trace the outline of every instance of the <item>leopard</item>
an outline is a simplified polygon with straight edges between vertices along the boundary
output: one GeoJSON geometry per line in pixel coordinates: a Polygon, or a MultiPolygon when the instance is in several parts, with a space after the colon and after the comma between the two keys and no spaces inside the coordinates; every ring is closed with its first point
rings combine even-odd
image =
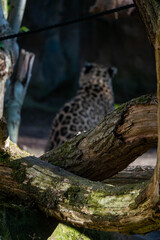
{"type": "Polygon", "coordinates": [[[65,142],[69,140],[74,136],[78,135],[89,130],[93,128],[101,121],[103,117],[114,109],[114,96],[112,84],[113,79],[117,73],[117,68],[113,66],[108,67],[102,64],[86,62],[83,67],[80,73],[79,82],[79,87],[75,96],[68,102],[64,104],[64,105],[56,115],[53,121],[51,130],[50,134],[46,148],[46,152],[58,147],[65,142]]]}

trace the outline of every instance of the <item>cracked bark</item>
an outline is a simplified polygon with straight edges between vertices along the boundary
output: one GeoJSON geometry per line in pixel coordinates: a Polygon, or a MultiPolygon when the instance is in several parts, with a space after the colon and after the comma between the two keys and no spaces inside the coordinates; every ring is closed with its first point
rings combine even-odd
{"type": "Polygon", "coordinates": [[[139,156],[152,147],[155,147],[157,143],[157,100],[155,96],[143,96],[133,100],[121,106],[103,119],[100,124],[90,131],[74,138],[70,141],[67,142],[58,148],[47,153],[40,157],[41,159],[63,168],[73,173],[87,178],[93,180],[103,180],[114,175],[125,168],[139,156]]]}
{"type": "MultiPolygon", "coordinates": [[[[113,183],[106,184],[95,182],[79,177],[48,163],[42,161],[22,151],[14,144],[4,137],[6,130],[3,135],[4,127],[4,122],[1,121],[0,126],[1,143],[0,160],[0,190],[1,196],[6,196],[8,201],[11,200],[17,202],[18,198],[23,204],[29,202],[38,207],[48,215],[55,217],[60,220],[70,223],[76,226],[106,231],[113,231],[127,233],[144,233],[153,230],[158,229],[160,225],[158,205],[150,199],[146,198],[141,202],[138,201],[141,199],[141,192],[144,194],[148,181],[135,184],[136,183],[131,184],[119,185],[113,183]]],[[[151,194],[151,189],[149,189],[151,194]]]]}

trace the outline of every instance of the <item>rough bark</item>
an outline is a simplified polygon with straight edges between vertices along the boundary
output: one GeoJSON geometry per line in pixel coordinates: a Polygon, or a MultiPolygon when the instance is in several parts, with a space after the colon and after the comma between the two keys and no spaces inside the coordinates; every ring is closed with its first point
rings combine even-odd
{"type": "Polygon", "coordinates": [[[160,187],[159,189],[160,171],[160,108],[159,110],[160,106],[160,20],[158,20],[157,25],[156,35],[155,46],[155,56],[156,64],[157,82],[157,89],[158,107],[157,113],[158,129],[158,137],[157,158],[157,162],[153,177],[152,181],[149,187],[152,188],[156,189],[155,190],[152,194],[152,198],[157,199],[159,199],[159,193],[160,187]]]}
{"type": "Polygon", "coordinates": [[[145,25],[148,35],[148,36],[150,40],[154,47],[155,43],[156,35],[158,21],[160,9],[160,6],[159,1],[153,0],[148,1],[144,0],[134,0],[136,7],[139,13],[142,20],[145,25]]]}
{"type": "MultiPolygon", "coordinates": [[[[10,199],[19,199],[25,202],[34,204],[44,211],[50,216],[53,216],[62,221],[70,223],[76,226],[81,226],[88,228],[106,231],[114,231],[128,233],[145,233],[160,227],[158,198],[156,201],[150,197],[155,192],[155,188],[150,188],[152,181],[148,185],[148,180],[137,184],[133,183],[122,185],[115,183],[105,184],[88,180],[74,175],[58,167],[40,160],[22,151],[14,144],[10,142],[6,135],[7,130],[4,122],[0,121],[0,193],[10,199]]],[[[155,114],[150,110],[156,106],[156,98],[147,98],[143,98],[143,108],[146,109],[145,106],[152,106],[147,112],[147,116],[155,114]]],[[[87,133],[94,138],[95,129],[87,133]]],[[[148,141],[152,141],[152,134],[148,134],[148,141]]],[[[79,143],[84,141],[84,135],[81,139],[77,136],[79,143]]],[[[95,137],[97,146],[101,138],[95,137]]],[[[97,166],[104,160],[100,158],[97,166]]],[[[104,130],[105,126],[103,123],[103,127],[97,128],[104,130]]],[[[117,111],[121,112],[124,108],[124,106],[117,111]]],[[[117,162],[117,159],[110,161],[112,163],[117,162]]],[[[113,124],[115,124],[115,120],[112,115],[113,124]]],[[[105,137],[106,131],[102,131],[105,137]]],[[[149,127],[154,129],[155,125],[149,127]]],[[[143,134],[139,130],[138,134],[143,134]]],[[[151,120],[155,121],[154,116],[151,120]]],[[[131,109],[134,107],[131,103],[131,109]]],[[[131,134],[131,140],[134,136],[131,134]]],[[[101,135],[99,130],[99,135],[101,135]]]]}
{"type": "Polygon", "coordinates": [[[156,204],[147,198],[141,198],[141,191],[144,196],[144,194],[147,184],[146,182],[135,184],[125,185],[103,184],[98,182],[94,182],[74,175],[48,163],[41,161],[17,148],[11,141],[8,149],[6,142],[2,141],[6,144],[2,146],[0,161],[0,191],[3,196],[7,196],[7,200],[21,199],[24,202],[34,204],[49,215],[55,217],[60,220],[70,223],[76,226],[82,226],[86,228],[96,229],[106,231],[114,231],[126,233],[145,233],[160,227],[159,211],[158,204],[156,204]],[[139,199],[143,199],[142,203],[139,199]]]}
{"type": "Polygon", "coordinates": [[[103,180],[114,175],[125,168],[139,156],[145,152],[150,148],[156,146],[157,140],[157,101],[156,97],[147,96],[143,96],[122,105],[117,109],[103,119],[97,127],[88,132],[76,137],[70,141],[67,142],[60,147],[45,154],[41,158],[41,159],[63,168],[73,173],[87,178],[93,180],[103,180]]]}
{"type": "Polygon", "coordinates": [[[59,240],[57,239],[66,240],[75,239],[86,240],[90,240],[91,238],[87,236],[83,233],[82,233],[75,228],[71,226],[63,225],[65,224],[59,223],[57,227],[53,233],[47,240],[59,240]]]}

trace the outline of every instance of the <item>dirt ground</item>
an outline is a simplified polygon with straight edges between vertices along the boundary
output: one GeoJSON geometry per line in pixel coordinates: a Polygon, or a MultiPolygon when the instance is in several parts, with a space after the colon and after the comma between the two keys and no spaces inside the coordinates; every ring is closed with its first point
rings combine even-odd
{"type": "Polygon", "coordinates": [[[50,129],[54,114],[50,112],[42,110],[35,108],[24,108],[22,111],[22,116],[20,129],[19,134],[19,138],[18,143],[19,147],[37,156],[37,157],[43,154],[47,141],[49,135],[50,129]]]}

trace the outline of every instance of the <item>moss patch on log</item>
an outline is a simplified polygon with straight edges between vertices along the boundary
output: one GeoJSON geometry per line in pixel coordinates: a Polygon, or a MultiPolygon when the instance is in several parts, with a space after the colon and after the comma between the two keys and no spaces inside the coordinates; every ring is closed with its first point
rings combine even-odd
{"type": "Polygon", "coordinates": [[[24,180],[26,175],[25,172],[26,171],[24,166],[22,164],[20,159],[15,160],[17,159],[11,161],[10,158],[10,156],[8,152],[0,152],[0,162],[4,164],[4,166],[10,167],[12,170],[12,174],[11,174],[14,180],[15,180],[19,183],[23,183],[24,180]]]}
{"type": "Polygon", "coordinates": [[[79,239],[82,240],[89,240],[91,239],[84,234],[78,231],[76,228],[62,224],[59,224],[58,226],[51,236],[51,237],[48,238],[48,240],[56,240],[60,239],[63,240],[75,240],[79,239]]]}

